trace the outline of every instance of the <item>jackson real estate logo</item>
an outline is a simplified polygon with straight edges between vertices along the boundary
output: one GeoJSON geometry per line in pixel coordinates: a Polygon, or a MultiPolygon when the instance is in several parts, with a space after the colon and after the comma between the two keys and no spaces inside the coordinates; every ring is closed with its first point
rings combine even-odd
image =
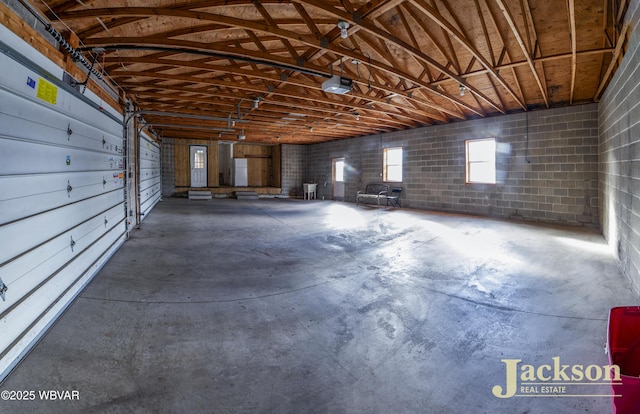
{"type": "Polygon", "coordinates": [[[505,386],[497,385],[493,386],[492,392],[495,397],[503,399],[517,397],[611,397],[611,392],[597,393],[598,385],[607,386],[621,382],[619,365],[567,365],[561,364],[559,356],[551,358],[551,363],[539,365],[521,364],[522,359],[501,359],[505,370],[505,386]]]}

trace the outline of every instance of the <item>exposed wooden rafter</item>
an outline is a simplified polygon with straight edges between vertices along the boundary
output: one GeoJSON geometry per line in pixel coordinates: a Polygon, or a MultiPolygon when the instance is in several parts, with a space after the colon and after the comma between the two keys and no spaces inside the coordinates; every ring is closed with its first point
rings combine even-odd
{"type": "Polygon", "coordinates": [[[496,2],[500,8],[510,28],[526,59],[537,85],[544,100],[545,105],[549,108],[549,100],[547,92],[543,85],[535,67],[532,57],[515,23],[513,16],[503,0],[496,0],[496,2]]]}
{"type": "Polygon", "coordinates": [[[99,0],[51,0],[32,3],[61,31],[73,30],[79,47],[88,59],[100,52],[99,63],[107,79],[131,97],[139,108],[160,112],[146,115],[154,130],[186,138],[211,137],[211,130],[228,128],[224,122],[167,119],[160,114],[172,110],[196,116],[206,114],[225,119],[230,113],[241,117],[248,141],[304,143],[318,142],[560,105],[575,104],[598,100],[623,54],[628,28],[622,24],[629,0],[566,0],[566,8],[550,8],[544,0],[338,0],[126,0],[127,7],[99,0]],[[322,83],[337,72],[353,81],[353,90],[344,96],[323,92],[322,83]],[[341,36],[340,20],[349,23],[346,39],[341,36]],[[602,30],[592,31],[595,22],[602,30]]]}
{"type": "Polygon", "coordinates": [[[576,28],[575,9],[575,5],[574,0],[567,0],[568,2],[569,26],[570,30],[571,48],[571,73],[570,96],[570,103],[574,103],[573,102],[575,87],[577,64],[577,35],[576,28]]]}

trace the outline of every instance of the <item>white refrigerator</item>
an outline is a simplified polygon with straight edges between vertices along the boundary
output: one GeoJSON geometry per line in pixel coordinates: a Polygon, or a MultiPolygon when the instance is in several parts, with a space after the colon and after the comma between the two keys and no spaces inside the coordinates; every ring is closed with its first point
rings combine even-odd
{"type": "Polygon", "coordinates": [[[233,181],[232,185],[235,187],[239,187],[248,186],[248,166],[246,158],[234,158],[232,165],[233,169],[232,173],[233,181]]]}

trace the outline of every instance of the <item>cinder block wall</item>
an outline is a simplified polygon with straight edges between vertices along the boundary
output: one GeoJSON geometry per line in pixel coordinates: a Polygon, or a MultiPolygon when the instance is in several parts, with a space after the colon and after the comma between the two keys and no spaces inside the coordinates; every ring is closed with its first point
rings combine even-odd
{"type": "Polygon", "coordinates": [[[174,142],[174,138],[162,138],[161,155],[162,159],[161,166],[162,188],[162,197],[172,197],[175,191],[175,163],[174,142]]]}
{"type": "Polygon", "coordinates": [[[409,207],[515,218],[595,226],[598,222],[598,104],[591,104],[495,117],[319,144],[309,146],[306,178],[322,183],[326,179],[331,185],[331,158],[345,157],[348,168],[346,172],[346,201],[355,201],[356,189],[363,189],[367,183],[381,182],[383,148],[400,146],[404,148],[404,169],[402,204],[409,207]],[[465,140],[494,137],[499,144],[498,163],[498,185],[465,185],[465,140]]]}
{"type": "Polygon", "coordinates": [[[632,31],[623,60],[602,97],[599,108],[600,143],[599,147],[600,165],[599,183],[601,216],[600,223],[604,235],[612,249],[619,259],[623,271],[632,281],[637,291],[640,291],[640,99],[640,30],[638,24],[640,17],[640,2],[631,2],[626,19],[632,23],[632,31]]]}
{"type": "Polygon", "coordinates": [[[281,166],[282,178],[281,187],[283,196],[292,197],[302,197],[303,193],[303,188],[306,154],[306,147],[302,145],[281,145],[282,168],[281,166]]]}

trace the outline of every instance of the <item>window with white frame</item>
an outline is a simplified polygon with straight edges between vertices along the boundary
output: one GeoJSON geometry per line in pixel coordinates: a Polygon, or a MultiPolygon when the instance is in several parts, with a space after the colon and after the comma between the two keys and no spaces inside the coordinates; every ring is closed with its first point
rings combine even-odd
{"type": "Polygon", "coordinates": [[[469,140],[465,141],[466,157],[466,183],[473,183],[496,184],[496,142],[494,138],[488,139],[483,139],[469,140]]]}
{"type": "Polygon", "coordinates": [[[194,152],[194,157],[193,168],[200,169],[204,169],[205,167],[205,161],[204,157],[205,153],[204,150],[198,149],[194,152]]]}
{"type": "Polygon", "coordinates": [[[402,182],[402,175],[403,154],[402,147],[396,147],[394,148],[385,148],[383,156],[383,182],[402,182]]]}

